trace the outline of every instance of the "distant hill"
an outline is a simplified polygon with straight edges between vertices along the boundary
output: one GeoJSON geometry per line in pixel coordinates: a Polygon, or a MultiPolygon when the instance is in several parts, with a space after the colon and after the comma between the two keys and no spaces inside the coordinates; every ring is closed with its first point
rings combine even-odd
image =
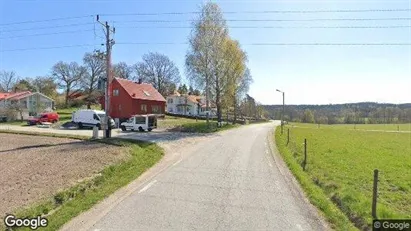
{"type": "MultiPolygon", "coordinates": [[[[411,103],[397,104],[366,102],[361,102],[357,103],[338,104],[316,105],[285,105],[285,119],[291,121],[303,122],[338,123],[400,123],[411,122],[411,103]]],[[[267,115],[269,118],[280,119],[282,111],[282,105],[263,105],[267,115]]]]}

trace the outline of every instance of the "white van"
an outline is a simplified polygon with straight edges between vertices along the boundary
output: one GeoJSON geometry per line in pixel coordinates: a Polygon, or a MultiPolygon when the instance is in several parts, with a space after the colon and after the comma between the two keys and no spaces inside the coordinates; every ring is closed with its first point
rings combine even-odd
{"type": "Polygon", "coordinates": [[[121,127],[122,131],[130,130],[132,131],[136,130],[141,131],[150,131],[155,128],[157,128],[157,119],[156,115],[152,114],[148,114],[150,115],[135,115],[128,119],[128,121],[121,123],[121,127]]]}
{"type": "MultiPolygon", "coordinates": [[[[105,117],[106,115],[104,111],[94,110],[89,110],[83,109],[85,110],[79,110],[75,112],[73,112],[72,117],[72,122],[73,122],[77,124],[79,128],[88,127],[92,127],[97,126],[100,130],[101,128],[101,124],[105,122],[105,117]]],[[[112,128],[115,127],[115,123],[113,119],[110,118],[110,125],[112,128]]]]}

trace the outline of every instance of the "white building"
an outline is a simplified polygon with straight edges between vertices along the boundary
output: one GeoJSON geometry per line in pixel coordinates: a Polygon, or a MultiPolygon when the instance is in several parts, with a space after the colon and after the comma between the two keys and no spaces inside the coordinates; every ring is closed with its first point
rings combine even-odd
{"type": "Polygon", "coordinates": [[[17,93],[10,92],[4,93],[0,93],[0,114],[6,114],[6,111],[11,108],[16,109],[13,111],[18,111],[13,117],[8,119],[20,119],[22,116],[24,120],[31,116],[40,113],[44,112],[53,111],[54,104],[54,100],[48,97],[41,93],[37,92],[23,91],[25,92],[15,92],[17,93]]]}
{"type": "MultiPolygon", "coordinates": [[[[174,114],[187,115],[198,116],[196,115],[202,116],[206,116],[206,110],[205,97],[203,96],[199,96],[184,94],[179,94],[176,90],[173,94],[168,96],[166,100],[167,100],[167,112],[174,114]]],[[[211,107],[211,115],[215,115],[215,107],[211,107]]]]}

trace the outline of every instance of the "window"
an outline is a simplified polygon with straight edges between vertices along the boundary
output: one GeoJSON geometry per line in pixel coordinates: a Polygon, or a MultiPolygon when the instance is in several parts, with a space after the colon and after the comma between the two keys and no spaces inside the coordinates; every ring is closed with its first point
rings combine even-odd
{"type": "Polygon", "coordinates": [[[143,112],[147,112],[147,105],[143,104],[141,104],[141,111],[143,112]]]}
{"type": "Polygon", "coordinates": [[[144,117],[136,117],[135,123],[138,124],[145,124],[146,122],[146,118],[144,117]]]}
{"type": "Polygon", "coordinates": [[[169,104],[172,104],[173,103],[173,99],[171,98],[169,98],[168,101],[169,104]]]}
{"type": "Polygon", "coordinates": [[[161,109],[160,106],[156,105],[152,105],[152,113],[161,113],[161,109]]]}
{"type": "Polygon", "coordinates": [[[118,110],[121,111],[122,109],[121,104],[118,105],[118,110]]]}
{"type": "Polygon", "coordinates": [[[99,122],[100,118],[95,114],[93,114],[93,118],[94,120],[98,120],[99,122]]]}
{"type": "Polygon", "coordinates": [[[113,96],[118,96],[119,94],[119,90],[118,89],[114,89],[113,92],[113,96]]]}

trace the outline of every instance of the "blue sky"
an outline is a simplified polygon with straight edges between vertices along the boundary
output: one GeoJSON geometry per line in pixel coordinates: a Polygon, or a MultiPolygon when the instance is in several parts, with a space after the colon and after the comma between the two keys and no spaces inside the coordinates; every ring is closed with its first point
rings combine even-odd
{"type": "MultiPolygon", "coordinates": [[[[252,44],[259,43],[411,43],[411,28],[367,29],[317,29],[300,27],[395,26],[411,26],[411,20],[349,21],[250,21],[242,22],[229,20],[268,20],[289,19],[296,20],[338,18],[411,18],[411,12],[397,12],[325,13],[263,13],[247,13],[225,14],[233,38],[239,40],[249,59],[248,65],[255,80],[249,93],[263,104],[281,104],[281,95],[274,90],[278,88],[286,91],[286,102],[290,104],[314,104],[345,103],[365,101],[397,103],[411,102],[411,46],[258,46],[252,44]],[[255,28],[251,29],[237,28],[248,26],[255,27],[270,26],[285,28],[255,28]]],[[[102,21],[108,21],[116,27],[115,39],[117,44],[113,47],[113,62],[123,61],[129,64],[133,64],[141,60],[142,55],[150,51],[163,53],[171,58],[177,65],[184,79],[184,59],[187,49],[186,43],[190,32],[190,21],[197,16],[193,14],[171,15],[110,16],[106,14],[185,12],[198,11],[199,7],[204,1],[112,1],[98,0],[22,1],[16,0],[12,1],[0,0],[0,61],[0,70],[13,70],[22,77],[45,75],[50,74],[51,67],[60,60],[67,62],[74,61],[81,62],[84,53],[93,49],[104,48],[99,45],[104,41],[101,26],[94,23],[95,18],[90,15],[100,14],[102,21]],[[9,23],[88,15],[80,18],[33,23],[5,25],[9,23]],[[54,49],[42,49],[19,51],[6,51],[18,49],[67,46],[87,44],[91,46],[54,49]],[[129,22],[137,20],[165,20],[178,22],[129,22]],[[32,36],[27,35],[52,33],[73,32],[52,35],[32,36]],[[144,42],[149,43],[142,45],[127,45],[122,43],[144,42]],[[176,43],[172,45],[159,45],[154,43],[176,43]],[[61,25],[85,24],[81,25],[61,27],[61,25]],[[52,27],[56,28],[40,29],[35,28],[52,27]]],[[[225,12],[260,11],[330,10],[407,9],[411,8],[411,0],[397,1],[216,1],[225,12]]]]}

